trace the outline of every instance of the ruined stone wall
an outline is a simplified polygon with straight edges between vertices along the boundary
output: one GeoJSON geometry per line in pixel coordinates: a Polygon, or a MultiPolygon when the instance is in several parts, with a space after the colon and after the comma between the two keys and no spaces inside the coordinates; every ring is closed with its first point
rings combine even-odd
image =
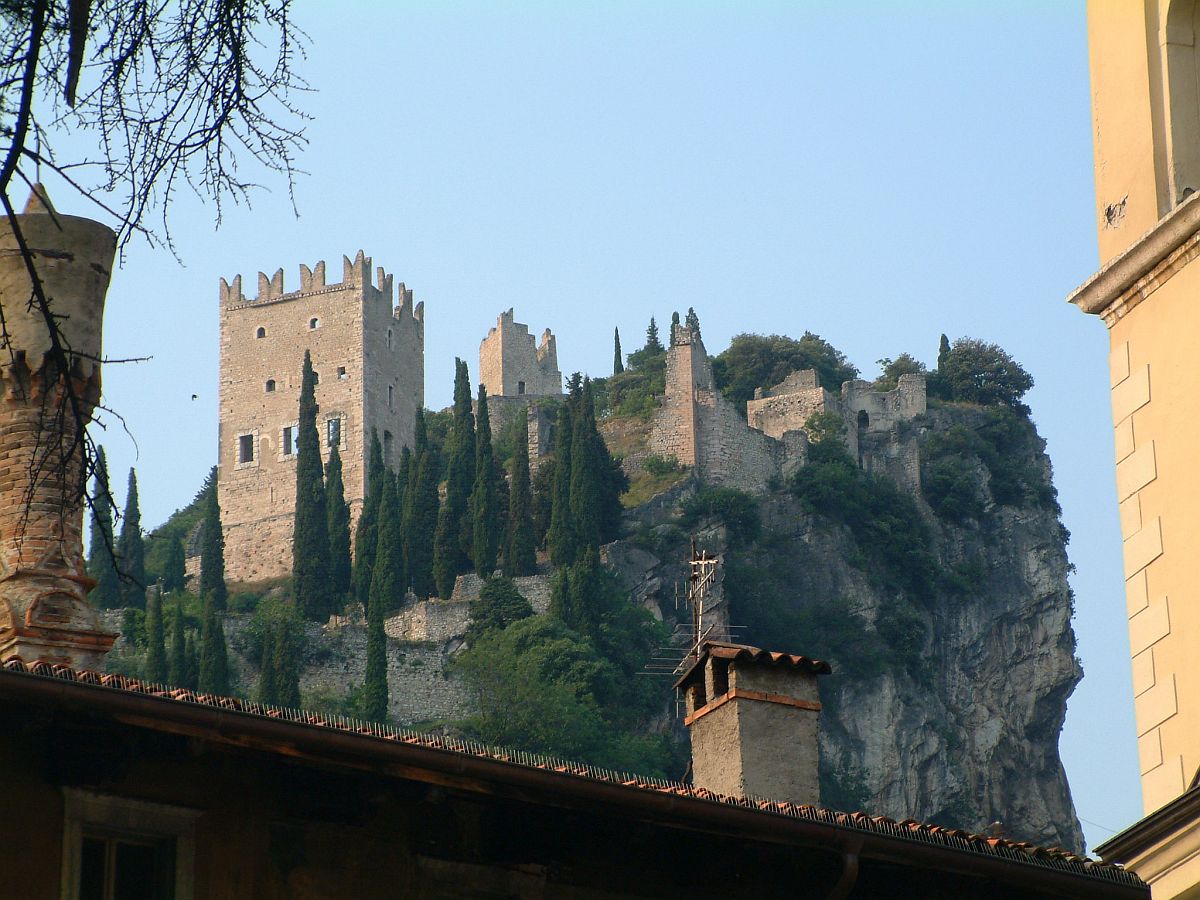
{"type": "Polygon", "coordinates": [[[847,417],[847,425],[852,428],[857,427],[861,419],[860,413],[866,413],[865,430],[869,432],[883,432],[926,412],[926,380],[924,375],[916,374],[900,375],[897,387],[891,391],[883,392],[877,390],[868,382],[859,380],[844,382],[841,392],[841,404],[847,417]]]}
{"type": "Polygon", "coordinates": [[[318,426],[322,459],[328,459],[331,420],[338,422],[346,495],[352,513],[352,530],[363,501],[371,428],[377,428],[394,461],[404,443],[412,443],[416,409],[423,404],[423,308],[401,284],[401,305],[393,310],[393,278],[379,268],[377,286],[370,283],[371,260],[360,251],[353,262],[344,257],[344,281],[327,286],[324,263],[300,267],[300,290],[285,294],[282,269],[271,278],[260,272],[258,295],[251,301],[242,296],[240,275],[229,284],[221,280],[218,487],[226,544],[226,574],[229,581],[253,581],[287,574],[291,569],[291,543],[294,512],[297,420],[303,354],[309,349],[317,377],[318,426]],[[248,438],[253,459],[243,459],[242,438],[248,438]]]}
{"type": "Polygon", "coordinates": [[[685,326],[677,325],[672,330],[672,339],[666,362],[666,386],[664,399],[655,414],[647,446],[648,452],[690,466],[705,483],[726,485],[754,492],[763,492],[781,473],[786,454],[786,444],[748,426],[735,407],[716,390],[709,358],[699,335],[685,326]]]}
{"type": "Polygon", "coordinates": [[[540,344],[535,344],[535,340],[525,324],[515,322],[512,308],[498,316],[497,325],[491,329],[480,345],[479,379],[489,396],[542,396],[563,394],[562,376],[558,366],[555,338],[548,328],[543,333],[540,344]]]}
{"type": "Polygon", "coordinates": [[[838,403],[837,398],[818,384],[807,384],[809,380],[816,382],[816,373],[812,369],[794,373],[784,382],[767,391],[758,390],[754,399],[747,401],[747,421],[750,426],[772,437],[781,438],[786,432],[802,430],[805,422],[814,413],[836,411],[838,403]],[[788,381],[799,381],[801,385],[790,386],[788,381]],[[794,378],[794,376],[811,376],[811,378],[794,378]]]}

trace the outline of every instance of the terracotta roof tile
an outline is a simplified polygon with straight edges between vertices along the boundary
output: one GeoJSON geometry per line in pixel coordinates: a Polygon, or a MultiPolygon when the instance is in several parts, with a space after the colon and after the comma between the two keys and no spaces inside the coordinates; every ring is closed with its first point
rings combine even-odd
{"type": "MultiPolygon", "coordinates": [[[[345,732],[562,773],[576,777],[600,780],[634,789],[682,796],[717,803],[755,808],[766,813],[797,818],[1020,861],[1130,885],[1141,885],[1140,879],[1120,866],[1096,860],[1059,848],[1045,848],[1026,842],[967,832],[906,819],[899,821],[862,812],[847,813],[820,807],[752,797],[738,798],[718,794],[701,787],[630,773],[619,773],[580,763],[438,735],[430,735],[349,718],[280,707],[142,681],[123,675],[72,669],[62,665],[37,662],[30,664],[12,658],[3,664],[4,672],[58,679],[115,690],[151,695],[165,701],[203,705],[345,732]]],[[[735,652],[734,659],[748,652],[756,662],[768,656],[770,664],[829,668],[827,663],[802,657],[779,654],[728,644],[718,650],[735,652]]]]}

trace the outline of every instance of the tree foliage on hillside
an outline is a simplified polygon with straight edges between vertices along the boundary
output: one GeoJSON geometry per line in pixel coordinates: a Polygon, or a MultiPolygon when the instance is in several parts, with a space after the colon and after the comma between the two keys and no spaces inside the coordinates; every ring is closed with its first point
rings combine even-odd
{"type": "Polygon", "coordinates": [[[116,545],[117,557],[121,571],[124,577],[121,584],[122,606],[141,608],[145,606],[145,591],[147,584],[145,565],[145,550],[142,532],[137,480],[135,470],[131,467],[128,477],[126,499],[120,530],[116,545]]]}
{"type": "Polygon", "coordinates": [[[1034,381],[1031,375],[1005,351],[996,344],[970,338],[959,338],[939,354],[939,366],[931,387],[935,396],[954,401],[990,405],[1003,404],[1027,413],[1027,409],[1022,403],[1023,396],[1033,387],[1034,381]]]}
{"type": "Polygon", "coordinates": [[[453,422],[448,440],[448,463],[445,500],[438,514],[437,528],[434,536],[433,573],[439,596],[446,600],[450,597],[456,576],[470,570],[473,533],[468,508],[475,477],[476,436],[467,364],[456,358],[453,422]]]}
{"type": "Polygon", "coordinates": [[[747,400],[752,399],[756,388],[768,388],[777,384],[793,372],[808,369],[816,369],[820,385],[835,393],[840,393],[842,382],[856,378],[859,370],[846,360],[845,356],[822,338],[806,331],[800,340],[780,335],[742,334],[735,336],[729,347],[712,360],[714,380],[717,387],[744,411],[747,400]]]}

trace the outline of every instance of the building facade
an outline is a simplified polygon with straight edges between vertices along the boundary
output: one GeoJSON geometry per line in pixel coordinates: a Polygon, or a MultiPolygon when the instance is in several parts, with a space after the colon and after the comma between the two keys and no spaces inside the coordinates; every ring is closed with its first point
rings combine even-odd
{"type": "Polygon", "coordinates": [[[1136,724],[1145,820],[1098,849],[1130,866],[1152,884],[1155,898],[1194,896],[1200,881],[1200,847],[1180,835],[1198,832],[1196,816],[1177,818],[1167,827],[1163,811],[1179,809],[1179,800],[1194,792],[1200,761],[1200,660],[1194,650],[1200,619],[1193,560],[1200,545],[1200,484],[1194,458],[1200,427],[1189,413],[1200,386],[1196,349],[1200,328],[1200,262],[1200,201],[1200,50],[1196,0],[1149,0],[1137,3],[1091,0],[1088,15],[1092,95],[1097,231],[1102,269],[1071,295],[1070,302],[1105,322],[1110,340],[1110,384],[1136,724]]]}
{"type": "Polygon", "coordinates": [[[297,418],[303,355],[309,350],[317,380],[318,426],[322,459],[327,461],[331,446],[338,443],[353,528],[362,506],[372,429],[378,433],[387,463],[395,464],[402,447],[413,442],[416,412],[424,402],[424,303],[414,305],[412,292],[400,284],[394,300],[393,277],[380,267],[372,284],[371,259],[359,251],[355,259],[343,258],[343,281],[327,285],[324,261],[311,269],[301,264],[299,290],[285,293],[282,268],[271,278],[260,272],[257,296],[249,300],[242,294],[241,277],[220,284],[220,358],[218,488],[226,546],[226,574],[229,581],[255,581],[289,574],[295,498],[297,418]]]}

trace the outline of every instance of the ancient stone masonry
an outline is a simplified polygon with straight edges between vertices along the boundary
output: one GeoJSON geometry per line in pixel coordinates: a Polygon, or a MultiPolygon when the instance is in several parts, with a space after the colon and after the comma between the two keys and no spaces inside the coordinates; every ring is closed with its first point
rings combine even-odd
{"type": "Polygon", "coordinates": [[[711,363],[699,335],[684,325],[675,325],[668,354],[665,396],[655,415],[647,451],[691,467],[702,481],[762,493],[773,480],[790,475],[807,457],[808,439],[804,429],[809,416],[818,412],[832,412],[843,418],[848,449],[867,470],[892,469],[886,458],[888,442],[877,438],[892,434],[899,424],[926,412],[925,378],[920,375],[903,375],[897,388],[883,393],[862,380],[845,382],[839,396],[820,386],[815,370],[796,371],[774,387],[756,390],[755,398],[748,401],[745,421],[715,387],[711,363]]]}
{"type": "Polygon", "coordinates": [[[4,325],[0,343],[0,660],[44,661],[84,667],[96,666],[117,636],[103,629],[86,596],[94,582],[84,572],[82,533],[83,508],[77,489],[83,473],[84,447],[68,394],[69,385],[85,425],[100,397],[102,315],[116,244],[114,232],[96,221],[55,213],[39,185],[17,222],[52,314],[58,320],[59,338],[67,354],[69,371],[62,372],[52,352],[51,335],[37,306],[31,303],[33,288],[26,258],[20,248],[11,222],[0,223],[0,299],[4,325]]]}
{"type": "Polygon", "coordinates": [[[496,325],[481,342],[479,376],[488,396],[516,397],[521,396],[557,396],[562,394],[562,376],[558,366],[555,338],[548,328],[543,332],[540,344],[536,344],[526,325],[514,321],[514,312],[511,308],[499,315],[496,325]]]}
{"type": "Polygon", "coordinates": [[[300,267],[300,290],[285,293],[282,268],[270,278],[259,272],[257,296],[250,301],[242,295],[241,276],[220,283],[220,404],[218,489],[226,540],[226,570],[229,581],[248,581],[280,576],[290,572],[295,490],[296,432],[301,368],[305,350],[310,350],[318,382],[316,389],[321,452],[326,459],[331,445],[338,441],[353,528],[362,505],[371,432],[375,428],[383,444],[385,460],[395,466],[402,447],[413,442],[416,410],[424,403],[424,304],[413,304],[413,293],[400,282],[394,306],[393,276],[378,268],[372,285],[370,259],[360,250],[354,260],[343,257],[343,281],[326,285],[325,262],[300,267]]]}
{"type": "Polygon", "coordinates": [[[800,432],[790,433],[777,439],[747,425],[734,405],[723,397],[714,385],[711,363],[699,334],[684,325],[675,325],[667,358],[665,397],[655,414],[648,446],[649,452],[693,468],[698,477],[706,483],[726,485],[754,492],[764,492],[769,484],[799,464],[806,456],[807,438],[800,432]]]}

